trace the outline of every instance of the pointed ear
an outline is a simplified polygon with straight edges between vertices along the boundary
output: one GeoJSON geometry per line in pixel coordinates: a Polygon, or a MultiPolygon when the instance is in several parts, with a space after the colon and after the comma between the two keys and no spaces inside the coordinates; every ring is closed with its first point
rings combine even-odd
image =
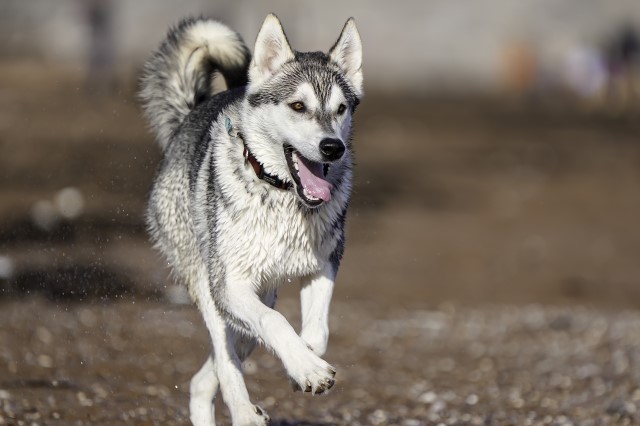
{"type": "Polygon", "coordinates": [[[249,69],[249,80],[251,84],[260,84],[272,75],[285,63],[290,60],[294,59],[294,54],[289,44],[279,19],[273,14],[269,14],[266,18],[258,34],[254,50],[254,54],[249,69]]]}
{"type": "Polygon", "coordinates": [[[350,18],[344,26],[339,38],[333,47],[329,50],[329,57],[335,63],[344,71],[348,79],[352,84],[358,97],[362,97],[363,91],[362,60],[362,46],[360,36],[356,27],[354,19],[350,18]]]}

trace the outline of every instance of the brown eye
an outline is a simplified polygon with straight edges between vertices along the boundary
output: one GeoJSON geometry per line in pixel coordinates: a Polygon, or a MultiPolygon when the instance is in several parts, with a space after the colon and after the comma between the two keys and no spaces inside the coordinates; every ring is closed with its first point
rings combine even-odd
{"type": "Polygon", "coordinates": [[[289,105],[294,111],[299,112],[301,113],[306,111],[306,107],[305,107],[304,103],[297,101],[299,102],[294,102],[289,105]]]}
{"type": "Polygon", "coordinates": [[[346,108],[346,106],[344,104],[340,104],[337,110],[337,114],[340,115],[341,115],[345,112],[346,108]]]}

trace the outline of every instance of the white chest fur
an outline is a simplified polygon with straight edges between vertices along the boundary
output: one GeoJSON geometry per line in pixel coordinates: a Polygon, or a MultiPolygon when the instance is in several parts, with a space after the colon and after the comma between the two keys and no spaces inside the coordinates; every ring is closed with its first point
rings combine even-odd
{"type": "Polygon", "coordinates": [[[257,178],[253,169],[243,158],[241,141],[226,134],[211,133],[217,140],[210,146],[198,177],[195,202],[200,205],[211,203],[206,213],[207,219],[195,221],[210,229],[205,230],[201,228],[200,237],[215,238],[215,257],[223,262],[225,268],[252,280],[257,286],[273,286],[290,279],[306,276],[318,272],[329,260],[342,236],[341,216],[347,203],[349,187],[345,187],[343,191],[337,191],[332,200],[314,210],[301,208],[297,197],[292,190],[279,189],[257,178]]]}
{"type": "Polygon", "coordinates": [[[218,209],[219,228],[217,242],[219,254],[241,272],[249,274],[262,285],[276,285],[284,280],[308,275],[319,271],[336,247],[337,237],[331,230],[330,223],[326,223],[327,217],[319,212],[306,212],[298,207],[296,199],[292,194],[278,189],[264,188],[265,184],[259,183],[269,194],[265,198],[242,194],[244,208],[238,210],[218,209]]]}

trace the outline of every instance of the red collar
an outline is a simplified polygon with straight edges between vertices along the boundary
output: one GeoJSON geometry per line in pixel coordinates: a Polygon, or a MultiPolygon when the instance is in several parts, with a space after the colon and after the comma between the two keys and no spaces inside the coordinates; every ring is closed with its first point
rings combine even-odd
{"type": "Polygon", "coordinates": [[[225,126],[228,133],[231,137],[241,139],[243,146],[243,156],[245,160],[245,163],[249,162],[258,178],[266,182],[279,189],[286,190],[290,189],[292,186],[291,182],[281,180],[279,177],[270,174],[265,171],[263,166],[249,150],[241,133],[234,128],[231,122],[230,118],[226,117],[225,122],[225,126]]]}
{"type": "Polygon", "coordinates": [[[264,167],[249,150],[240,132],[238,132],[237,135],[243,142],[243,156],[245,159],[245,163],[248,162],[252,167],[258,178],[266,182],[279,189],[286,190],[290,189],[292,185],[291,182],[284,181],[279,178],[264,171],[264,167]]]}

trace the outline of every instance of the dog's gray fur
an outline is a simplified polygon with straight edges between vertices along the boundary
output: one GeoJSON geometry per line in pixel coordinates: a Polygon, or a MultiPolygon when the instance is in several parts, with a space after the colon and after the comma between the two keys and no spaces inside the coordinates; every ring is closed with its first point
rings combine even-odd
{"type": "Polygon", "coordinates": [[[180,281],[184,282],[202,313],[213,342],[213,352],[191,382],[190,418],[195,425],[215,425],[213,401],[219,387],[231,413],[234,425],[265,425],[269,416],[250,402],[241,372],[241,363],[259,341],[280,357],[295,388],[314,393],[322,393],[333,387],[335,370],[320,357],[326,349],[328,335],[327,316],[333,285],[344,247],[344,224],[350,197],[352,172],[351,117],[362,95],[361,43],[354,21],[350,19],[329,54],[293,52],[277,18],[270,14],[261,28],[252,60],[240,36],[219,22],[205,19],[187,19],[170,31],[168,37],[145,66],[141,94],[147,114],[165,155],[150,196],[148,219],[151,236],[180,281]],[[273,310],[279,285],[296,278],[301,280],[302,330],[299,337],[283,316],[273,310]],[[221,72],[229,90],[214,95],[211,89],[213,71],[221,72]],[[250,152],[266,175],[283,184],[279,186],[260,178],[245,152],[250,152]]]}

